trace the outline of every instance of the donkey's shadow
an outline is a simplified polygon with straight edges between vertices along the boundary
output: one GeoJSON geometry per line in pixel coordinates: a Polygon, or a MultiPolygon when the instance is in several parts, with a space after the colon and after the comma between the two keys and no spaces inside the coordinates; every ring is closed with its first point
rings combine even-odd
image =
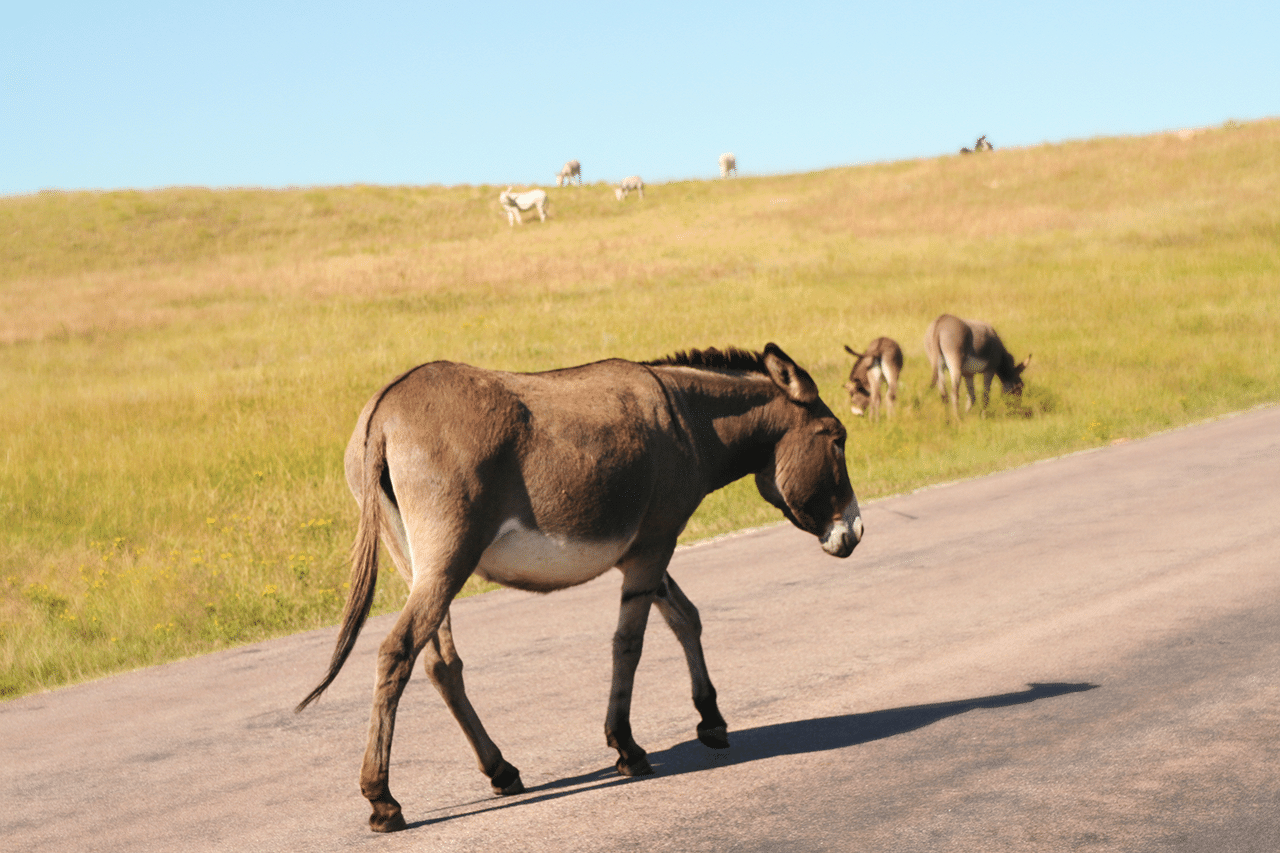
{"type": "Polygon", "coordinates": [[[1032,683],[1023,691],[978,698],[789,722],[730,732],[731,750],[710,750],[693,740],[682,743],[661,752],[649,754],[649,759],[658,774],[673,775],[776,757],[826,751],[854,746],[907,733],[973,710],[1003,708],[1097,688],[1095,684],[1032,683]]]}
{"type": "MultiPolygon", "coordinates": [[[[973,710],[1003,708],[1094,689],[1099,685],[1084,683],[1031,683],[1027,690],[985,697],[788,722],[740,730],[730,730],[731,749],[712,750],[693,739],[647,756],[658,776],[672,776],[777,757],[841,749],[907,733],[973,710]]],[[[621,778],[611,766],[584,774],[528,788],[524,795],[498,801],[489,799],[469,805],[476,806],[447,816],[417,821],[408,826],[413,828],[461,817],[555,799],[586,791],[643,781],[645,777],[621,778]]]]}

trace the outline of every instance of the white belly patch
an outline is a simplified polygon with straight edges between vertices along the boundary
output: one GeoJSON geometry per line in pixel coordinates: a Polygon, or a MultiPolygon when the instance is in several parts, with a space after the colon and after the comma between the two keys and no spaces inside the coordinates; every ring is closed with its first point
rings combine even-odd
{"type": "Polygon", "coordinates": [[[494,540],[483,553],[476,570],[481,576],[498,583],[524,589],[543,590],[558,589],[583,583],[599,576],[614,566],[630,546],[632,539],[595,541],[577,540],[528,529],[513,519],[503,524],[494,540]]]}

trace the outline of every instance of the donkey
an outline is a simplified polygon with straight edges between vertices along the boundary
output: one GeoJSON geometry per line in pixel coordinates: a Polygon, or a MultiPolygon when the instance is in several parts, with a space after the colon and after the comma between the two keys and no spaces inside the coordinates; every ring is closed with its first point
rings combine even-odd
{"type": "Polygon", "coordinates": [[[556,183],[557,187],[570,185],[574,177],[577,177],[579,186],[582,183],[580,163],[576,160],[571,160],[566,162],[560,171],[556,176],[556,183]]]}
{"type": "Polygon", "coordinates": [[[640,199],[644,199],[644,187],[643,180],[638,176],[633,175],[623,179],[620,184],[615,190],[615,196],[618,201],[623,201],[627,197],[628,193],[634,191],[638,192],[640,199]]]}
{"type": "Polygon", "coordinates": [[[942,370],[945,366],[950,375],[950,402],[954,416],[959,419],[958,400],[960,379],[964,379],[968,396],[966,413],[975,403],[974,374],[982,373],[984,378],[983,407],[988,405],[992,378],[999,376],[1004,394],[1021,395],[1023,389],[1022,374],[1030,362],[1031,354],[1018,365],[1007,350],[993,327],[983,322],[964,320],[944,313],[929,324],[925,336],[925,346],[931,365],[931,387],[938,387],[945,405],[948,400],[948,387],[943,384],[942,370]]]}
{"type": "Polygon", "coordinates": [[[497,372],[445,361],[421,365],[395,379],[365,405],[347,449],[344,469],[361,514],[352,559],[350,591],[328,673],[296,710],[305,708],[332,683],[352,649],[374,598],[379,535],[410,590],[404,609],[380,648],[367,749],[361,771],[361,790],[372,806],[370,827],[379,832],[406,828],[401,808],[388,789],[388,769],[396,708],[418,655],[425,653],[426,672],[473,747],[480,768],[498,795],[523,792],[520,775],[490,739],[467,697],[450,627],[449,604],[471,574],[512,587],[543,593],[584,583],[616,566],[623,575],[619,620],[613,643],[612,686],[605,725],[606,743],[618,751],[617,771],[626,777],[652,773],[645,751],[634,741],[629,718],[632,688],[649,610],[655,605],[683,647],[690,673],[699,740],[712,748],[728,748],[727,731],[703,657],[699,613],[666,571],[681,530],[705,495],[751,473],[761,495],[832,555],[846,558],[863,538],[863,524],[844,460],[845,429],[822,400],[811,376],[772,342],[760,353],[709,348],[642,363],[614,359],[563,370],[529,374],[497,372]]]}
{"type": "Polygon", "coordinates": [[[974,149],[970,149],[966,147],[962,147],[959,153],[963,155],[978,152],[994,150],[993,145],[988,141],[985,135],[977,139],[974,149]]]}
{"type": "Polygon", "coordinates": [[[880,385],[882,381],[887,385],[887,410],[892,416],[897,394],[899,377],[904,363],[903,353],[897,342],[887,337],[879,337],[872,342],[864,353],[858,353],[846,344],[844,348],[855,360],[848,379],[843,387],[849,392],[851,412],[860,416],[869,410],[873,418],[878,418],[881,399],[880,385]]]}
{"type": "Polygon", "coordinates": [[[719,166],[722,179],[727,179],[732,174],[737,176],[736,157],[733,153],[726,152],[719,156],[719,166]]]}
{"type": "Polygon", "coordinates": [[[513,227],[517,223],[522,224],[521,211],[536,209],[541,221],[546,222],[547,196],[545,190],[537,189],[513,194],[511,185],[505,190],[499,194],[499,203],[508,216],[509,225],[513,227]]]}

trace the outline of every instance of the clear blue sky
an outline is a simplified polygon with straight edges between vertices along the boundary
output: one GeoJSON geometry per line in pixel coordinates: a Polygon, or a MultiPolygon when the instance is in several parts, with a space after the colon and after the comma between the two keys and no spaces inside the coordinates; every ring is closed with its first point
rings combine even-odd
{"type": "Polygon", "coordinates": [[[580,159],[587,182],[639,173],[649,182],[714,175],[721,151],[735,151],[744,174],[778,173],[948,153],[986,133],[997,147],[1194,127],[1280,115],[1280,2],[971,0],[936,2],[551,2],[253,2],[69,2],[65,0],[7,0],[0,54],[0,196],[47,189],[405,184],[549,183],[565,159],[580,159]]]}

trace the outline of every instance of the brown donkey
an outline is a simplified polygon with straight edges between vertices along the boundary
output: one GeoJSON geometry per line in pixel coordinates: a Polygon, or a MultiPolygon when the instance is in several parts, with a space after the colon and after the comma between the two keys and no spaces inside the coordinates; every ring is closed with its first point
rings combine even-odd
{"type": "Polygon", "coordinates": [[[425,652],[426,671],[473,747],[481,770],[497,794],[522,792],[519,771],[502,757],[467,699],[449,622],[449,604],[471,574],[510,586],[542,593],[583,583],[616,566],[623,574],[619,624],[613,640],[613,681],[604,730],[623,776],[651,773],[645,752],[633,739],[629,718],[632,687],[650,607],[655,605],[682,645],[690,671],[699,740],[715,748],[728,747],[726,729],[704,661],[698,612],[666,571],[679,534],[705,495],[751,473],[762,496],[834,556],[847,557],[862,538],[863,524],[844,460],[845,429],[824,403],[812,378],[773,343],[762,352],[699,350],[644,364],[618,360],[535,374],[502,373],[443,361],[422,365],[392,381],[365,406],[346,452],[346,476],[360,509],[348,600],[328,673],[297,710],[316,699],[337,676],[369,611],[376,581],[379,534],[410,590],[404,609],[381,648],[360,790],[372,805],[371,827],[378,832],[405,828],[401,807],[388,790],[388,768],[396,708],[417,657],[425,652]]]}
{"type": "Polygon", "coordinates": [[[1021,395],[1023,389],[1022,374],[1030,362],[1031,355],[1017,365],[992,326],[983,322],[964,320],[949,314],[943,314],[929,324],[925,336],[925,346],[931,365],[931,387],[939,387],[944,405],[948,400],[948,385],[944,384],[942,373],[944,366],[950,374],[950,401],[954,416],[959,419],[958,401],[960,380],[964,380],[968,396],[966,413],[975,403],[973,377],[980,372],[984,377],[983,407],[988,406],[990,388],[994,377],[1000,377],[1003,393],[1021,395]]]}
{"type": "Polygon", "coordinates": [[[850,407],[853,414],[861,416],[868,410],[873,418],[878,417],[881,399],[880,385],[883,381],[887,386],[887,409],[892,416],[898,389],[898,381],[904,362],[902,350],[896,341],[887,337],[879,337],[870,344],[865,352],[858,353],[846,344],[843,348],[856,359],[844,387],[850,395],[850,407]]]}

